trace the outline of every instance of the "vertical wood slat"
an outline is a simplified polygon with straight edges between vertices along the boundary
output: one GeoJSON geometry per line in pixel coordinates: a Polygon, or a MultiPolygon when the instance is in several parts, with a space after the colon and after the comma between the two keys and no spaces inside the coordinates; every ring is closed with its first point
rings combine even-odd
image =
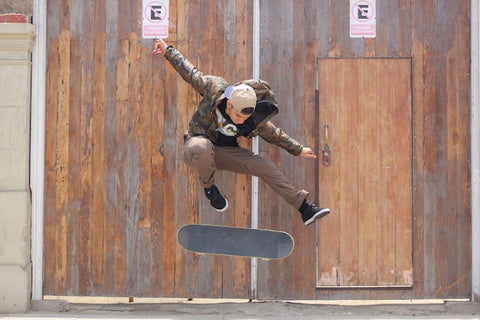
{"type": "Polygon", "coordinates": [[[108,125],[107,120],[108,108],[105,97],[107,83],[105,46],[106,40],[106,27],[105,16],[107,11],[105,2],[95,2],[93,15],[95,30],[94,44],[93,81],[93,113],[90,121],[92,121],[93,148],[91,173],[92,177],[92,191],[90,209],[90,221],[91,225],[89,230],[91,242],[90,247],[89,267],[93,287],[97,290],[103,289],[111,295],[115,282],[114,273],[115,264],[113,260],[111,242],[114,238],[113,228],[109,227],[108,217],[113,213],[107,205],[109,184],[105,170],[105,163],[108,163],[108,143],[105,139],[108,125]]]}
{"type": "MultiPolygon", "coordinates": [[[[80,167],[72,172],[80,172],[76,199],[78,210],[71,213],[78,215],[74,221],[69,221],[70,226],[77,229],[77,233],[73,242],[75,249],[69,251],[75,255],[75,262],[69,265],[79,265],[77,272],[72,272],[71,286],[73,287],[74,292],[81,292],[84,294],[90,292],[89,245],[90,241],[91,213],[89,205],[92,198],[92,167],[93,139],[92,135],[93,91],[92,83],[95,76],[90,72],[93,61],[93,57],[90,53],[94,42],[93,31],[93,25],[85,18],[93,15],[94,9],[91,1],[84,1],[79,9],[81,18],[76,29],[73,29],[75,37],[79,39],[79,60],[83,62],[79,71],[71,74],[72,81],[78,81],[78,74],[81,74],[81,84],[75,109],[77,109],[78,124],[77,133],[79,136],[78,162],[80,167]],[[86,37],[82,37],[82,30],[91,36],[86,37]]],[[[78,10],[73,9],[74,13],[78,10]]]]}
{"type": "MultiPolygon", "coordinates": [[[[354,201],[348,201],[348,199],[358,199],[358,195],[359,191],[355,184],[349,183],[351,180],[358,179],[359,172],[358,161],[359,156],[355,139],[348,139],[341,143],[345,146],[341,152],[335,152],[333,156],[339,164],[338,172],[344,172],[346,176],[339,176],[339,198],[340,203],[338,208],[340,213],[349,213],[339,217],[339,223],[340,235],[343,240],[340,244],[339,253],[339,258],[338,283],[346,286],[358,284],[360,266],[357,264],[359,255],[358,236],[358,202],[354,201]]],[[[340,98],[336,120],[339,126],[331,125],[329,132],[331,136],[336,136],[336,142],[338,145],[340,137],[351,137],[356,135],[360,110],[348,107],[356,105],[357,101],[355,95],[348,95],[342,94],[340,98]]],[[[342,86],[346,92],[354,92],[358,86],[359,72],[355,60],[345,60],[342,65],[343,74],[341,74],[342,86]]]]}
{"type": "Polygon", "coordinates": [[[56,204],[55,211],[57,212],[55,224],[56,227],[55,231],[56,263],[55,292],[66,292],[67,270],[67,258],[68,246],[67,240],[68,188],[68,162],[69,140],[69,93],[70,87],[69,82],[70,36],[70,32],[66,30],[59,35],[59,57],[60,63],[58,83],[58,108],[57,131],[56,170],[56,204]]]}
{"type": "MultiPolygon", "coordinates": [[[[322,147],[327,143],[333,152],[330,165],[327,167],[320,167],[318,180],[319,192],[318,198],[321,204],[330,208],[333,213],[340,211],[340,182],[341,176],[338,175],[340,167],[337,157],[340,153],[335,152],[335,146],[339,146],[339,137],[335,131],[338,127],[333,124],[339,123],[339,108],[325,108],[324,105],[333,106],[341,106],[340,100],[342,95],[340,90],[341,76],[340,64],[336,64],[332,63],[328,60],[320,60],[319,69],[319,74],[320,78],[324,74],[330,74],[330,81],[320,81],[319,87],[320,93],[320,115],[319,123],[329,125],[329,136],[327,142],[325,133],[322,127],[319,133],[322,147]]],[[[336,238],[340,232],[340,214],[331,214],[323,219],[319,225],[318,233],[319,241],[317,254],[319,263],[318,276],[320,283],[333,286],[338,285],[339,279],[338,261],[340,257],[340,245],[336,238]],[[325,252],[329,252],[329,254],[322,254],[325,252]]]]}
{"type": "MultiPolygon", "coordinates": [[[[78,235],[81,230],[78,230],[80,213],[79,207],[80,179],[81,175],[75,174],[81,170],[79,159],[80,149],[80,127],[82,103],[81,102],[82,92],[81,94],[83,78],[81,70],[81,65],[75,62],[81,60],[80,41],[81,18],[83,9],[80,2],[71,4],[71,11],[81,13],[78,15],[71,15],[70,20],[70,43],[67,44],[70,48],[70,63],[68,77],[68,83],[69,89],[68,96],[69,100],[65,107],[68,111],[68,138],[69,144],[66,149],[68,168],[64,171],[67,175],[66,181],[68,188],[66,209],[67,219],[66,224],[67,232],[65,232],[67,249],[66,260],[66,267],[78,264],[76,261],[76,255],[80,250],[77,245],[81,241],[77,241],[78,235]],[[80,85],[74,86],[70,85],[72,81],[77,81],[80,85]]],[[[69,292],[70,287],[72,291],[78,290],[76,278],[78,278],[78,270],[68,270],[66,282],[66,291],[69,292]]]]}
{"type": "MultiPolygon", "coordinates": [[[[404,213],[412,211],[412,197],[402,200],[398,199],[394,204],[395,216],[395,232],[396,236],[395,243],[396,248],[395,265],[395,283],[398,285],[413,285],[412,237],[413,233],[413,216],[404,213]]],[[[399,66],[395,69],[399,71],[395,76],[398,80],[395,86],[393,106],[395,106],[392,114],[392,118],[400,122],[398,127],[403,128],[412,128],[412,108],[401,108],[397,106],[411,105],[411,59],[398,60],[399,66]]],[[[401,138],[394,142],[396,147],[395,155],[399,155],[403,159],[395,159],[397,164],[402,163],[395,168],[394,177],[396,183],[394,191],[396,193],[404,189],[413,190],[412,181],[412,162],[414,160],[410,158],[412,154],[412,133],[407,131],[397,132],[396,137],[401,138]]]]}
{"type": "MultiPolygon", "coordinates": [[[[93,204],[101,211],[93,210],[100,225],[104,226],[103,239],[98,237],[104,244],[103,263],[106,274],[105,281],[105,292],[109,295],[125,295],[125,272],[111,272],[115,270],[121,270],[125,256],[123,247],[117,246],[117,233],[122,231],[117,228],[118,222],[117,215],[122,204],[117,202],[118,168],[116,161],[116,154],[117,150],[115,142],[117,133],[117,114],[116,116],[118,48],[121,44],[118,40],[119,30],[117,21],[119,14],[118,1],[108,0],[103,4],[98,4],[99,8],[96,11],[95,19],[99,21],[99,36],[95,46],[98,50],[98,72],[103,74],[98,78],[98,98],[99,104],[97,109],[97,119],[93,120],[98,123],[97,141],[98,147],[98,155],[94,177],[99,180],[95,184],[101,186],[103,178],[104,185],[97,194],[96,199],[93,204]],[[102,78],[106,79],[104,85],[100,82],[102,78]],[[102,62],[101,55],[104,55],[104,66],[102,62]],[[103,29],[103,19],[106,23],[103,29]],[[104,43],[100,40],[105,37],[104,43]]],[[[92,227],[92,232],[96,231],[92,227]]]]}
{"type": "Polygon", "coordinates": [[[59,25],[58,13],[59,7],[58,3],[54,1],[50,1],[47,7],[47,13],[50,18],[47,23],[49,31],[47,35],[50,46],[48,57],[47,68],[49,71],[46,76],[46,107],[45,164],[45,194],[50,196],[45,196],[44,215],[44,237],[45,257],[51,257],[48,259],[44,259],[44,292],[55,292],[55,282],[56,270],[55,266],[56,256],[55,247],[56,249],[55,237],[56,197],[51,195],[56,195],[56,157],[55,157],[57,146],[57,112],[56,108],[58,105],[57,83],[59,68],[59,42],[58,33],[59,25]]]}
{"type": "MultiPolygon", "coordinates": [[[[174,200],[168,201],[166,197],[169,193],[169,190],[177,190],[177,196],[188,201],[180,203],[179,211],[176,215],[176,224],[183,224],[188,222],[188,213],[197,212],[196,209],[197,202],[192,199],[194,193],[191,189],[188,183],[188,169],[183,165],[179,165],[175,176],[172,169],[171,174],[167,174],[167,169],[171,169],[175,162],[175,158],[168,157],[168,155],[177,154],[176,141],[180,141],[175,136],[170,134],[166,135],[165,146],[165,158],[164,175],[168,178],[165,188],[174,187],[175,189],[164,190],[164,194],[165,202],[164,211],[164,215],[174,208],[174,200]]],[[[176,101],[170,101],[170,96],[165,97],[169,98],[165,103],[165,131],[169,133],[170,124],[174,121],[179,128],[185,128],[188,124],[187,119],[190,115],[187,108],[189,96],[182,81],[179,81],[174,88],[177,95],[176,101]],[[174,107],[178,110],[179,115],[178,120],[170,115],[175,114],[174,107]],[[176,102],[177,106],[172,104],[176,102]]],[[[191,279],[196,275],[194,270],[187,270],[189,265],[194,266],[194,260],[187,264],[185,252],[177,245],[175,245],[175,279],[185,279],[185,280],[175,284],[175,294],[178,296],[192,296],[189,288],[191,279]]],[[[175,45],[180,51],[185,52],[187,45],[187,14],[190,10],[187,0],[178,0],[178,8],[183,8],[177,12],[177,32],[184,35],[181,42],[177,41],[175,45]]],[[[175,74],[169,70],[170,66],[164,65],[167,72],[167,79],[174,83],[176,78],[175,74]]],[[[176,229],[175,223],[173,223],[171,228],[176,229]]],[[[164,95],[168,95],[167,90],[164,95]]]]}
{"type": "MultiPolygon", "coordinates": [[[[375,93],[379,91],[376,85],[376,81],[369,83],[366,81],[359,81],[358,113],[359,151],[358,149],[359,158],[358,162],[359,170],[359,203],[358,207],[359,217],[359,263],[360,285],[375,284],[377,280],[376,275],[377,249],[376,245],[377,241],[377,235],[378,223],[375,209],[379,203],[378,192],[375,179],[378,175],[377,170],[379,164],[374,162],[378,159],[378,147],[376,138],[377,126],[377,109],[375,93]]],[[[377,71],[374,60],[365,60],[360,63],[358,74],[362,75],[371,74],[374,79],[377,71]]]]}
{"type": "MultiPolygon", "coordinates": [[[[397,156],[403,154],[403,150],[395,150],[395,141],[399,139],[396,133],[400,136],[409,132],[401,132],[406,129],[402,126],[400,132],[395,132],[395,126],[391,125],[393,118],[390,112],[395,108],[399,108],[393,102],[394,83],[401,80],[396,77],[393,79],[392,68],[395,62],[383,65],[377,64],[376,81],[377,85],[376,96],[376,112],[378,121],[376,131],[381,135],[375,134],[375,141],[374,145],[378,146],[378,155],[376,183],[378,189],[377,208],[377,238],[377,283],[386,286],[395,284],[395,273],[390,271],[395,269],[395,235],[395,230],[396,202],[407,201],[409,197],[404,200],[403,193],[400,189],[395,194],[395,179],[392,179],[393,171],[397,165],[394,161],[397,156]]],[[[408,193],[411,192],[407,184],[404,188],[408,193]]],[[[405,115],[399,115],[403,118],[411,119],[405,115]]],[[[405,173],[411,172],[407,166],[405,173]]],[[[410,209],[405,213],[410,215],[410,209]]],[[[407,153],[409,160],[411,154],[407,153]]],[[[409,128],[408,121],[406,128],[409,128]]],[[[411,238],[406,240],[411,242],[411,238]]]]}
{"type": "MultiPolygon", "coordinates": [[[[294,71],[302,89],[295,95],[294,100],[299,102],[296,108],[301,104],[303,111],[298,111],[298,116],[293,129],[288,129],[296,139],[305,145],[310,147],[319,158],[321,152],[317,149],[316,136],[312,133],[318,131],[320,125],[315,117],[316,112],[315,93],[317,61],[316,56],[316,25],[314,12],[316,8],[313,1],[294,2],[294,17],[292,33],[296,30],[303,30],[298,37],[294,37],[295,48],[303,48],[305,55],[300,59],[295,59],[294,71]],[[304,11],[313,13],[305,17],[304,11]]],[[[308,255],[303,254],[303,250],[298,250],[290,265],[284,267],[293,270],[292,280],[294,285],[292,290],[297,293],[298,299],[316,299],[316,293],[312,286],[316,269],[316,255],[312,254],[308,255]],[[309,274],[303,281],[298,278],[300,274],[309,274]]],[[[315,170],[318,165],[318,159],[304,159],[296,157],[289,157],[289,162],[284,164],[282,171],[292,166],[298,171],[291,177],[293,184],[310,192],[308,199],[318,204],[318,196],[316,192],[316,179],[315,170]]],[[[316,228],[310,228],[305,226],[296,208],[289,208],[293,211],[292,216],[293,227],[290,232],[296,235],[295,240],[298,248],[309,248],[316,240],[316,228]]]]}
{"type": "Polygon", "coordinates": [[[470,162],[471,156],[469,146],[471,142],[469,134],[465,134],[466,124],[470,122],[470,113],[469,104],[471,94],[470,87],[465,84],[470,82],[470,59],[461,58],[470,55],[470,15],[464,14],[470,10],[470,2],[461,2],[458,7],[456,15],[452,15],[452,20],[455,26],[455,39],[459,39],[455,43],[454,49],[450,51],[449,62],[449,68],[457,69],[457,73],[451,73],[454,77],[447,88],[449,93],[449,110],[455,110],[457,116],[448,119],[455,119],[457,122],[449,122],[449,147],[449,159],[456,159],[454,168],[449,179],[451,188],[448,194],[456,194],[454,198],[449,200],[450,208],[455,207],[457,211],[450,209],[448,211],[457,213],[450,215],[447,224],[451,226],[455,221],[458,232],[464,237],[455,237],[450,252],[465,257],[463,265],[458,259],[456,264],[449,263],[448,274],[452,276],[448,280],[449,295],[453,296],[459,295],[463,292],[471,291],[471,271],[472,259],[470,251],[472,238],[471,233],[471,201],[470,197],[471,181],[470,169],[465,171],[464,164],[470,162]]]}
{"type": "MultiPolygon", "coordinates": [[[[296,22],[295,6],[304,7],[304,2],[278,1],[275,6],[271,6],[268,10],[269,15],[276,18],[284,31],[275,35],[278,41],[272,41],[272,52],[270,66],[279,64],[283,68],[265,68],[265,73],[260,77],[270,83],[275,93],[279,106],[279,114],[271,120],[275,125],[284,129],[290,135],[303,141],[301,136],[304,124],[301,119],[304,91],[299,90],[292,94],[289,84],[280,79],[288,79],[299,83],[299,89],[303,80],[303,67],[301,60],[293,59],[296,45],[303,45],[303,33],[299,34],[297,40],[293,35],[296,22]],[[299,117],[287,117],[297,106],[301,106],[298,110],[299,117]],[[287,47],[281,43],[290,43],[287,47]],[[293,12],[287,16],[285,12],[293,12]],[[291,61],[287,65],[285,61],[291,61]]],[[[258,279],[258,297],[272,299],[287,295],[292,293],[282,292],[280,288],[291,287],[291,291],[296,291],[299,296],[304,297],[308,295],[313,296],[312,287],[308,287],[305,292],[305,282],[297,280],[300,275],[296,263],[311,258],[313,264],[313,257],[298,255],[298,251],[294,251],[290,257],[281,261],[264,263],[260,262],[258,271],[260,275],[258,279]]],[[[298,228],[302,228],[300,216],[297,210],[289,205],[282,199],[269,187],[260,180],[260,196],[259,200],[260,208],[260,227],[282,230],[291,233],[298,228]]],[[[277,165],[282,173],[295,185],[304,188],[299,184],[303,176],[304,165],[298,158],[294,157],[277,147],[261,141],[260,146],[261,150],[265,150],[263,156],[277,165]]],[[[294,236],[298,247],[308,238],[308,231],[294,236]]],[[[301,274],[311,274],[308,270],[311,265],[307,263],[301,274]]],[[[301,15],[301,10],[296,13],[301,15]]]]}
{"type": "Polygon", "coordinates": [[[424,56],[424,52],[426,44],[423,40],[425,36],[425,31],[431,24],[431,15],[425,15],[422,7],[422,3],[415,1],[411,3],[412,16],[411,21],[412,46],[411,51],[414,58],[412,76],[414,80],[412,84],[413,124],[413,129],[415,136],[413,147],[414,160],[413,165],[414,174],[412,180],[414,193],[413,198],[414,231],[413,235],[416,243],[420,243],[423,245],[417,247],[413,253],[414,268],[413,273],[418,276],[414,277],[414,289],[415,296],[424,296],[424,290],[427,284],[424,282],[425,270],[433,270],[425,262],[425,242],[431,233],[426,234],[424,229],[425,221],[425,204],[423,203],[424,191],[424,167],[425,161],[423,155],[423,147],[426,142],[424,138],[424,110],[425,106],[428,102],[424,96],[425,90],[424,76],[425,72],[424,66],[428,58],[424,56]]]}

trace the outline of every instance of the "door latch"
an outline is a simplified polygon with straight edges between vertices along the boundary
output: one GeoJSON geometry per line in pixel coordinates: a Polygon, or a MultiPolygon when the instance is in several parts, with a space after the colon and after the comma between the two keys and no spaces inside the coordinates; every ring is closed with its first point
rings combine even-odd
{"type": "Polygon", "coordinates": [[[328,135],[329,125],[326,123],[325,122],[323,127],[324,131],[324,134],[325,142],[322,149],[322,159],[323,165],[327,166],[330,164],[331,158],[331,153],[330,148],[328,144],[328,135]]]}

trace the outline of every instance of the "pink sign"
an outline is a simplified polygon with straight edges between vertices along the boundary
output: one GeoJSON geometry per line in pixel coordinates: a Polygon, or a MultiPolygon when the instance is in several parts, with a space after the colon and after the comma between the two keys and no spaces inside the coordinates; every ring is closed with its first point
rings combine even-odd
{"type": "Polygon", "coordinates": [[[372,38],[376,37],[376,19],[375,0],[350,0],[350,38],[372,38]]]}
{"type": "Polygon", "coordinates": [[[142,34],[143,38],[153,39],[154,38],[168,38],[169,16],[169,0],[143,0],[143,15],[142,19],[143,23],[142,30],[142,34]]]}

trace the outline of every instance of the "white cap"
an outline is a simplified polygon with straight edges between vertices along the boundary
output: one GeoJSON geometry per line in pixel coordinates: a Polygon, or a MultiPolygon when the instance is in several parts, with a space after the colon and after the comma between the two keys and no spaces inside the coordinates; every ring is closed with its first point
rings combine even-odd
{"type": "Polygon", "coordinates": [[[225,95],[228,100],[230,100],[231,104],[235,110],[245,115],[249,115],[253,113],[256,105],[257,99],[254,89],[248,85],[244,84],[240,84],[235,86],[230,86],[225,89],[225,95]]]}

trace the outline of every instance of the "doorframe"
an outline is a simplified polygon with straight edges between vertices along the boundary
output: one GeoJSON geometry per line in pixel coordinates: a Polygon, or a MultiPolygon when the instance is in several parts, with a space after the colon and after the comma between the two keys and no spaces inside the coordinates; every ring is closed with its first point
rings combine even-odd
{"type": "Polygon", "coordinates": [[[471,84],[471,119],[470,117],[471,158],[471,227],[472,281],[472,292],[471,301],[480,301],[480,152],[479,148],[480,138],[480,30],[479,26],[480,22],[480,4],[476,1],[471,1],[471,64],[470,68],[471,84]]]}

